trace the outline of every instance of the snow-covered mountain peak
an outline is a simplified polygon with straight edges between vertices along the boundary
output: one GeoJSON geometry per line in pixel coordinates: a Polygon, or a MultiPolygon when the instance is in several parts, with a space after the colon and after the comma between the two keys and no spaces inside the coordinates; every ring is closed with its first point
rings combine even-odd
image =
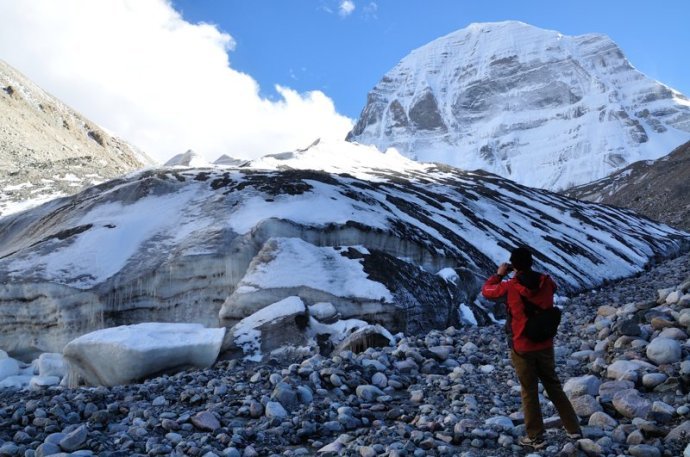
{"type": "Polygon", "coordinates": [[[164,164],[165,167],[174,167],[178,166],[183,167],[209,167],[213,165],[210,163],[200,155],[194,151],[190,149],[183,153],[175,155],[164,164]]]}
{"type": "Polygon", "coordinates": [[[275,170],[285,169],[318,170],[330,173],[346,173],[361,179],[376,179],[379,170],[402,173],[424,170],[425,165],[410,159],[402,155],[394,148],[390,148],[383,152],[372,146],[365,145],[335,140],[321,140],[313,144],[308,148],[290,152],[268,155],[250,162],[247,166],[254,169],[275,170]]]}
{"type": "Polygon", "coordinates": [[[429,162],[443,162],[466,169],[484,169],[527,185],[557,190],[601,178],[631,162],[657,158],[690,138],[690,102],[685,96],[643,75],[630,64],[618,46],[607,36],[600,34],[570,36],[515,21],[474,24],[435,40],[413,51],[384,76],[372,90],[358,122],[348,136],[348,140],[374,145],[383,150],[392,146],[411,158],[429,162]]]}

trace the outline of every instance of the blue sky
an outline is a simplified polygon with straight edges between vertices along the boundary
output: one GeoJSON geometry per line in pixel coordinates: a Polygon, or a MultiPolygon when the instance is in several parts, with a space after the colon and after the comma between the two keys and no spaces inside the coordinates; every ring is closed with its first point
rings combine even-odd
{"type": "Polygon", "coordinates": [[[666,1],[612,0],[540,1],[352,0],[355,9],[349,12],[339,9],[343,0],[174,0],[173,5],[187,21],[212,23],[232,37],[235,43],[230,55],[231,67],[250,75],[260,84],[262,95],[275,99],[274,85],[279,84],[301,91],[320,90],[333,99],[338,112],[355,119],[364,105],[367,93],[381,76],[412,50],[434,39],[475,22],[517,20],[570,35],[598,32],[610,36],[621,48],[633,65],[644,73],[690,96],[690,2],[683,0],[666,1]]]}

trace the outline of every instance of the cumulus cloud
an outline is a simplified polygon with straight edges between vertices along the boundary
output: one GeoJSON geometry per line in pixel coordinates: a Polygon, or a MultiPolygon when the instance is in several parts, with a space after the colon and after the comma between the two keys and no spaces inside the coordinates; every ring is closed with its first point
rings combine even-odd
{"type": "Polygon", "coordinates": [[[212,25],[188,23],[166,0],[0,0],[0,57],[45,89],[102,126],[139,147],[161,162],[191,147],[211,161],[223,154],[246,159],[305,146],[317,138],[343,138],[352,125],[352,120],[337,113],[332,100],[319,90],[300,94],[288,87],[276,87],[280,100],[272,101],[260,96],[258,84],[252,77],[231,68],[228,53],[236,45],[231,36],[212,25]]]}
{"type": "Polygon", "coordinates": [[[356,7],[353,1],[351,0],[342,0],[339,5],[339,15],[343,17],[346,17],[353,13],[356,7]]]}

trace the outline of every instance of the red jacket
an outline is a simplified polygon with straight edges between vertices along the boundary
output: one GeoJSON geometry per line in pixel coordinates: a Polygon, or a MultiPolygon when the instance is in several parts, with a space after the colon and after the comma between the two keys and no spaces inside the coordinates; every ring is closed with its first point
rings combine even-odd
{"type": "Polygon", "coordinates": [[[485,283],[482,289],[483,296],[490,299],[496,299],[507,295],[506,305],[510,314],[513,348],[517,352],[530,352],[549,348],[553,346],[553,338],[539,343],[533,342],[523,335],[524,330],[527,320],[524,310],[524,306],[521,295],[544,310],[553,306],[553,297],[556,290],[556,286],[552,279],[547,274],[539,274],[537,288],[530,289],[519,282],[516,277],[503,282],[501,277],[497,275],[491,276],[485,283]]]}

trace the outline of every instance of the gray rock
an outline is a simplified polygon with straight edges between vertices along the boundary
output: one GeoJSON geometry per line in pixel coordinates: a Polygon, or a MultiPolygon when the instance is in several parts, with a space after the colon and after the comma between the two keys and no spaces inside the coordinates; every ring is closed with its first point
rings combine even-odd
{"type": "Polygon", "coordinates": [[[54,445],[59,445],[59,442],[67,436],[67,434],[65,433],[58,432],[56,433],[52,433],[46,436],[44,440],[45,443],[56,444],[54,445]]]}
{"type": "Polygon", "coordinates": [[[344,384],[341,378],[338,374],[334,373],[330,375],[329,380],[331,384],[335,387],[339,387],[343,385],[344,384]]]}
{"type": "Polygon", "coordinates": [[[244,450],[242,456],[245,457],[258,457],[259,454],[258,453],[251,445],[248,445],[244,450]]]}
{"type": "Polygon", "coordinates": [[[512,430],[514,427],[513,421],[509,417],[505,416],[495,416],[491,417],[485,421],[485,424],[490,425],[496,425],[504,429],[508,430],[512,430]]]}
{"type": "Polygon", "coordinates": [[[581,417],[588,417],[597,412],[602,411],[602,408],[598,401],[591,395],[586,394],[571,399],[571,403],[577,415],[581,417]]]}
{"type": "Polygon", "coordinates": [[[630,381],[622,380],[620,381],[610,381],[602,383],[599,390],[600,401],[604,403],[608,403],[612,401],[615,393],[620,391],[634,388],[634,383],[630,381]]]}
{"type": "Polygon", "coordinates": [[[271,395],[271,399],[276,401],[280,403],[283,407],[289,411],[291,411],[297,408],[299,404],[298,396],[296,391],[288,384],[284,382],[279,382],[275,387],[271,395]]]}
{"type": "Polygon", "coordinates": [[[444,361],[448,359],[451,353],[452,347],[450,346],[436,346],[434,347],[430,347],[429,350],[434,356],[438,361],[444,361]]]}
{"type": "Polygon", "coordinates": [[[324,453],[332,453],[335,455],[341,455],[341,453],[345,448],[345,444],[336,439],[332,442],[322,447],[317,451],[319,454],[324,453]]]}
{"type": "Polygon", "coordinates": [[[613,400],[612,400],[614,408],[622,415],[629,418],[639,418],[646,419],[651,411],[652,403],[641,395],[636,389],[628,389],[614,393],[613,400]]]}
{"type": "Polygon", "coordinates": [[[468,355],[476,353],[479,349],[477,345],[471,342],[467,342],[462,346],[461,350],[464,354],[468,355]]]}
{"type": "Polygon", "coordinates": [[[682,341],[688,339],[688,333],[679,328],[675,327],[668,327],[670,328],[665,328],[660,332],[658,336],[662,338],[668,338],[682,341]]]}
{"type": "Polygon", "coordinates": [[[35,457],[45,457],[51,455],[58,454],[61,450],[59,446],[55,444],[51,443],[42,443],[36,448],[35,453],[35,457]]]}
{"type": "Polygon", "coordinates": [[[626,443],[630,445],[636,445],[640,444],[644,442],[644,437],[641,431],[642,430],[634,430],[628,435],[626,439],[626,443]]]}
{"type": "Polygon", "coordinates": [[[253,418],[257,418],[261,417],[264,413],[264,408],[263,404],[255,400],[251,400],[249,404],[249,412],[251,417],[253,418]]]}
{"type": "Polygon", "coordinates": [[[650,342],[646,350],[646,354],[649,359],[658,365],[678,362],[681,357],[681,347],[678,341],[673,339],[667,338],[657,337],[650,342]]]}
{"type": "Polygon", "coordinates": [[[621,321],[617,328],[618,332],[623,335],[628,336],[641,336],[641,330],[639,324],[635,320],[631,319],[626,319],[621,321]]]}
{"type": "Polygon", "coordinates": [[[568,379],[563,386],[564,392],[571,398],[585,395],[589,395],[593,396],[597,395],[601,384],[601,382],[598,377],[591,375],[587,375],[568,379]]]}
{"type": "Polygon", "coordinates": [[[59,447],[63,450],[68,452],[72,452],[78,450],[85,442],[88,435],[88,430],[85,425],[81,425],[81,426],[66,435],[59,443],[59,447]]]}
{"type": "Polygon", "coordinates": [[[14,456],[18,454],[19,450],[19,448],[15,443],[11,442],[5,442],[7,443],[3,443],[0,447],[0,456],[14,456]]]}
{"type": "Polygon", "coordinates": [[[308,387],[304,386],[298,386],[296,390],[297,390],[297,394],[299,402],[302,404],[308,404],[312,403],[313,399],[313,394],[312,390],[308,387]]]}
{"type": "Polygon", "coordinates": [[[680,375],[686,377],[690,376],[690,360],[685,360],[681,362],[679,371],[680,375]]]}
{"type": "Polygon", "coordinates": [[[356,395],[363,400],[369,402],[375,401],[377,397],[385,395],[383,391],[382,391],[377,387],[373,385],[361,385],[356,388],[356,395]]]}
{"type": "Polygon", "coordinates": [[[265,407],[265,413],[266,417],[270,418],[274,418],[280,420],[285,419],[288,415],[288,413],[284,407],[280,403],[273,401],[268,401],[265,407]]]}
{"type": "Polygon", "coordinates": [[[169,441],[174,445],[176,445],[182,441],[182,435],[179,434],[174,432],[170,432],[165,435],[165,438],[169,441]]]}
{"type": "Polygon", "coordinates": [[[376,457],[377,453],[373,448],[374,447],[367,446],[363,446],[359,448],[359,455],[362,457],[376,457]]]}
{"type": "Polygon", "coordinates": [[[624,360],[618,360],[607,367],[607,377],[616,380],[628,380],[634,382],[636,382],[638,378],[638,373],[641,368],[640,362],[635,362],[624,360]]]}
{"type": "Polygon", "coordinates": [[[649,445],[641,444],[629,446],[628,451],[632,457],[661,457],[661,451],[657,447],[649,445]]]}
{"type": "Polygon", "coordinates": [[[220,428],[221,424],[214,414],[208,411],[202,411],[191,417],[191,422],[197,429],[205,431],[214,431],[220,428]]]}
{"type": "Polygon", "coordinates": [[[595,457],[601,457],[603,449],[600,445],[590,439],[585,438],[578,440],[578,445],[581,450],[588,456],[595,457]]]}
{"type": "Polygon", "coordinates": [[[687,440],[687,437],[690,436],[690,421],[685,421],[670,431],[666,436],[664,440],[668,442],[673,441],[680,441],[687,440]]]}
{"type": "Polygon", "coordinates": [[[618,426],[618,421],[604,412],[602,411],[595,411],[589,418],[588,425],[594,427],[598,427],[604,429],[613,429],[618,426]]]}
{"type": "Polygon", "coordinates": [[[642,382],[643,386],[649,389],[652,389],[666,381],[669,377],[663,373],[648,373],[642,376],[642,382]]]}
{"type": "Polygon", "coordinates": [[[388,384],[388,379],[384,373],[378,372],[373,375],[371,380],[372,384],[382,389],[384,389],[388,384]]]}

